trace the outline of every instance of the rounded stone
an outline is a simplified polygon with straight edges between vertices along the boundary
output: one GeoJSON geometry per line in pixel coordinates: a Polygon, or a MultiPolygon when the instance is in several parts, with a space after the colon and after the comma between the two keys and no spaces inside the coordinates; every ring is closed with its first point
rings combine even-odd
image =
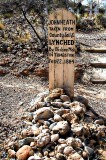
{"type": "Polygon", "coordinates": [[[36,145],[39,147],[43,147],[48,144],[49,144],[49,143],[51,139],[50,134],[48,133],[39,133],[41,134],[37,136],[36,139],[36,145]]]}
{"type": "Polygon", "coordinates": [[[55,152],[53,151],[49,153],[49,156],[52,157],[55,155],[55,152]]]}
{"type": "Polygon", "coordinates": [[[65,144],[66,142],[66,140],[62,138],[59,138],[58,142],[61,144],[65,144]]]}
{"type": "Polygon", "coordinates": [[[10,149],[9,148],[8,153],[9,158],[15,158],[16,154],[16,152],[14,150],[10,149]]]}
{"type": "Polygon", "coordinates": [[[67,145],[69,145],[73,147],[73,148],[77,148],[82,147],[82,143],[80,139],[71,137],[67,138],[66,141],[67,145]]]}
{"type": "Polygon", "coordinates": [[[82,152],[82,157],[85,158],[89,157],[88,156],[88,153],[85,151],[82,152]]]}
{"type": "Polygon", "coordinates": [[[61,99],[55,99],[55,102],[61,102],[61,99]]]}
{"type": "Polygon", "coordinates": [[[54,134],[52,135],[51,136],[51,141],[54,142],[58,141],[59,139],[59,134],[54,134]]]}
{"type": "Polygon", "coordinates": [[[79,121],[78,116],[76,114],[69,112],[71,113],[64,114],[63,113],[62,118],[66,120],[70,123],[73,124],[74,123],[78,123],[79,121]]]}
{"type": "Polygon", "coordinates": [[[57,108],[59,108],[63,107],[63,103],[61,102],[51,102],[51,105],[57,108]]]}
{"type": "Polygon", "coordinates": [[[84,160],[81,155],[76,152],[76,153],[70,155],[67,160],[72,160],[70,159],[75,160],[84,160]]]}
{"type": "Polygon", "coordinates": [[[25,145],[19,149],[16,154],[17,159],[20,160],[26,160],[31,156],[34,154],[34,153],[31,147],[27,145],[25,145]]]}
{"type": "Polygon", "coordinates": [[[49,152],[48,154],[48,151],[45,151],[43,152],[44,156],[48,156],[49,152]]]}
{"type": "Polygon", "coordinates": [[[53,117],[54,115],[52,111],[47,107],[42,107],[44,108],[41,108],[34,112],[34,118],[35,120],[39,120],[43,119],[46,120],[53,117]]]}
{"type": "Polygon", "coordinates": [[[23,138],[27,137],[27,129],[23,129],[25,130],[22,130],[21,134],[23,138]]]}
{"type": "Polygon", "coordinates": [[[19,146],[21,147],[25,145],[30,145],[31,142],[34,142],[34,137],[26,137],[26,138],[19,140],[19,146]]]}
{"type": "Polygon", "coordinates": [[[61,121],[59,122],[54,126],[52,130],[53,130],[54,133],[60,133],[61,135],[65,135],[66,134],[71,130],[69,125],[67,121],[61,121]]]}
{"type": "Polygon", "coordinates": [[[63,121],[62,117],[60,115],[56,114],[55,116],[54,114],[54,121],[56,122],[63,121]]]}
{"type": "Polygon", "coordinates": [[[50,132],[48,128],[46,130],[46,128],[42,130],[42,133],[49,133],[50,132]]]}
{"type": "Polygon", "coordinates": [[[39,109],[46,106],[46,103],[44,102],[38,102],[36,106],[36,109],[39,109]]]}
{"type": "Polygon", "coordinates": [[[33,132],[31,128],[30,129],[26,129],[22,130],[21,134],[23,138],[26,138],[30,136],[33,136],[33,132]]]}
{"type": "Polygon", "coordinates": [[[38,136],[39,135],[41,130],[40,129],[40,128],[35,125],[32,126],[32,131],[34,135],[34,136],[38,136]]]}
{"type": "Polygon", "coordinates": [[[61,116],[64,114],[70,113],[70,109],[59,109],[55,111],[55,113],[61,116]]]}
{"type": "Polygon", "coordinates": [[[70,103],[70,97],[66,95],[61,95],[60,98],[63,102],[69,101],[70,103]]]}
{"type": "Polygon", "coordinates": [[[67,145],[68,144],[61,144],[57,146],[56,149],[58,153],[62,153],[62,155],[65,148],[67,145]]]}
{"type": "Polygon", "coordinates": [[[73,112],[77,115],[79,116],[84,115],[85,111],[86,113],[86,109],[85,105],[79,102],[75,101],[76,102],[70,103],[70,107],[73,112]]]}
{"type": "Polygon", "coordinates": [[[66,160],[65,156],[63,154],[59,153],[56,154],[56,159],[59,160],[66,160]]]}
{"type": "Polygon", "coordinates": [[[57,89],[52,90],[52,93],[59,93],[59,95],[63,94],[64,92],[64,90],[60,88],[55,88],[57,89]]]}
{"type": "Polygon", "coordinates": [[[33,120],[33,115],[34,114],[30,113],[27,115],[28,120],[31,121],[33,120]]]}
{"type": "Polygon", "coordinates": [[[67,156],[73,152],[73,148],[70,146],[66,146],[63,152],[66,156],[67,156]]]}
{"type": "Polygon", "coordinates": [[[85,146],[85,151],[90,155],[88,156],[92,156],[94,153],[94,149],[91,148],[87,146],[85,146]]]}
{"type": "Polygon", "coordinates": [[[83,131],[83,127],[84,129],[83,125],[76,123],[71,125],[71,129],[74,134],[78,136],[82,135],[83,131]]]}

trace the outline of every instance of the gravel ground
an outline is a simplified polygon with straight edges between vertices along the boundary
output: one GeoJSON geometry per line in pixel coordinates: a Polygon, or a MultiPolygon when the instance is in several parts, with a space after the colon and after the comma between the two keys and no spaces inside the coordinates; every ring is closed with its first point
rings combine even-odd
{"type": "Polygon", "coordinates": [[[37,93],[44,91],[48,86],[47,82],[45,80],[38,77],[34,77],[28,76],[30,77],[22,78],[23,77],[17,78],[12,76],[6,75],[8,76],[0,77],[0,151],[3,151],[3,146],[4,140],[6,141],[12,134],[16,133],[16,134],[20,133],[21,129],[23,125],[23,121],[21,120],[21,116],[24,111],[29,107],[29,104],[33,98],[37,95],[37,93]]]}

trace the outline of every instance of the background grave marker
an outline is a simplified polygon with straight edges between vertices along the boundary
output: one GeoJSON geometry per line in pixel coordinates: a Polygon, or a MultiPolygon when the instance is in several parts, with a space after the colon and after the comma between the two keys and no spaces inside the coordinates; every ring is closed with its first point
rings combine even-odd
{"type": "Polygon", "coordinates": [[[48,40],[49,58],[49,89],[51,90],[58,87],[63,88],[70,97],[73,97],[74,95],[74,65],[75,47],[75,36],[76,22],[76,18],[74,14],[70,12],[65,9],[57,9],[57,10],[49,15],[48,34],[48,40]]]}

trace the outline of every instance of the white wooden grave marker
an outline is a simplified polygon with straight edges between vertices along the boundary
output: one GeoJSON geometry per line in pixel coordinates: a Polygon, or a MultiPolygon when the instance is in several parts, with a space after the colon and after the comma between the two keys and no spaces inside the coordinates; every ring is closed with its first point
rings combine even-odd
{"type": "Polygon", "coordinates": [[[76,18],[74,14],[62,8],[63,9],[58,9],[54,12],[49,15],[48,34],[48,40],[49,58],[49,89],[51,90],[55,88],[63,88],[67,94],[71,97],[75,96],[74,95],[74,68],[75,44],[75,38],[76,22],[76,18]]]}

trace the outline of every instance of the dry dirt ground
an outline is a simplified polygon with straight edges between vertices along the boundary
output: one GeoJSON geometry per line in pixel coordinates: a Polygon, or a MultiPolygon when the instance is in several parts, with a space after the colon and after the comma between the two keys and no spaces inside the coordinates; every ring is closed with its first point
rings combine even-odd
{"type": "MultiPolygon", "coordinates": [[[[23,121],[21,120],[21,116],[25,110],[29,109],[29,104],[33,98],[35,98],[38,93],[43,91],[48,90],[48,78],[46,77],[38,77],[34,75],[16,77],[10,73],[0,77],[0,147],[0,151],[3,155],[3,143],[9,136],[15,132],[17,134],[21,132],[21,128],[23,127],[23,121]]],[[[101,84],[83,83],[80,81],[76,81],[75,84],[75,95],[79,94],[80,95],[81,95],[89,100],[89,105],[100,115],[106,117],[106,84],[101,84]]],[[[95,35],[97,34],[80,34],[82,33],[77,34],[77,39],[82,42],[86,44],[90,43],[90,45],[94,46],[98,44],[102,44],[105,45],[106,43],[106,37],[104,36],[106,32],[98,33],[96,37],[95,35]],[[85,36],[81,39],[82,35],[85,36]],[[95,37],[92,40],[91,37],[95,37]]],[[[90,56],[89,55],[94,53],[81,52],[81,53],[76,56],[77,62],[78,64],[80,59],[80,63],[88,64],[89,65],[90,56]]],[[[102,56],[106,57],[105,55],[106,53],[102,56]]],[[[41,58],[41,64],[43,63],[41,58]]],[[[2,54],[1,58],[4,57],[2,54]]],[[[97,53],[97,55],[101,55],[99,54],[97,53]]]]}

